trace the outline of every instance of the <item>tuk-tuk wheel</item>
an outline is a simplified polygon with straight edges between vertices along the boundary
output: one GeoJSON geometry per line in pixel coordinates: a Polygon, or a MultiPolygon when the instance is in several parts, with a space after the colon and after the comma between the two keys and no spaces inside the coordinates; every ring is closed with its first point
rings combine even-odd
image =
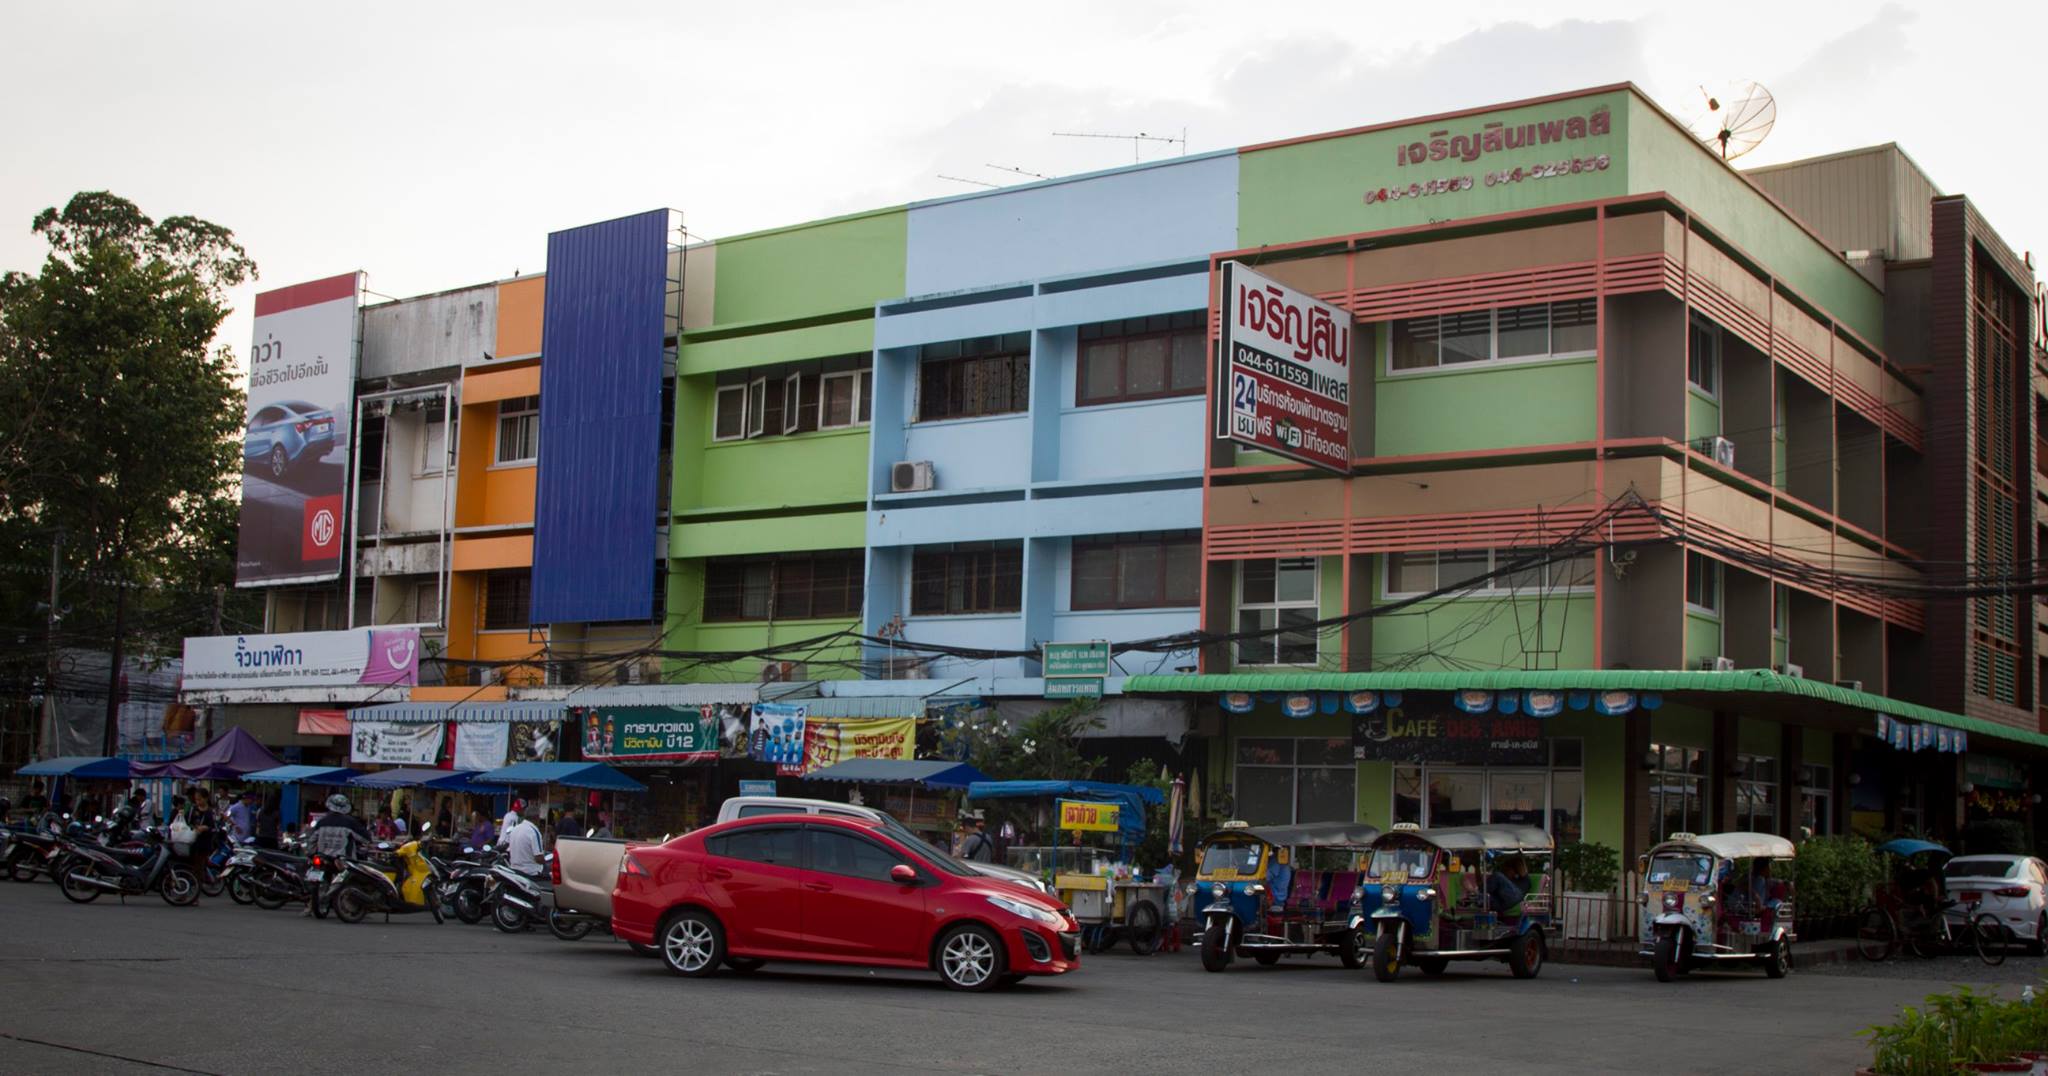
{"type": "Polygon", "coordinates": [[[1354,970],[1364,966],[1366,959],[1365,953],[1366,943],[1361,931],[1347,931],[1339,941],[1337,951],[1343,966],[1348,969],[1354,970]]]}
{"type": "Polygon", "coordinates": [[[1213,918],[1205,927],[1201,941],[1201,960],[1204,970],[1210,972],[1220,972],[1228,966],[1231,957],[1224,944],[1224,925],[1221,918],[1213,918]]]}
{"type": "Polygon", "coordinates": [[[1658,982],[1670,982],[1677,978],[1681,972],[1681,957],[1680,952],[1683,930],[1671,929],[1660,934],[1654,950],[1653,961],[1653,969],[1658,982]]]}
{"type": "Polygon", "coordinates": [[[1259,965],[1268,967],[1276,965],[1280,958],[1281,954],[1272,952],[1258,952],[1253,954],[1254,959],[1259,965]]]}
{"type": "Polygon", "coordinates": [[[1391,982],[1396,979],[1400,968],[1399,957],[1399,937],[1396,931],[1389,930],[1381,933],[1373,950],[1371,962],[1372,970],[1376,980],[1380,982],[1391,982]]]}
{"type": "Polygon", "coordinates": [[[1513,976],[1518,979],[1528,979],[1536,977],[1540,973],[1545,957],[1545,948],[1541,931],[1533,929],[1523,933],[1510,945],[1507,955],[1507,962],[1513,976]]]}
{"type": "Polygon", "coordinates": [[[1789,954],[1789,945],[1782,940],[1773,945],[1771,950],[1764,962],[1764,970],[1767,977],[1774,979],[1783,979],[1791,969],[1789,954]]]}

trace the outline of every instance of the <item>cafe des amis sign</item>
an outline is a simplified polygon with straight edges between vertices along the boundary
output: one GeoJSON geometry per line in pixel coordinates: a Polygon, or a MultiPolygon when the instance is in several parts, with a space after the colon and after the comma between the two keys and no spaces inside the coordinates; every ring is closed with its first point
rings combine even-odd
{"type": "MultiPolygon", "coordinates": [[[[1612,132],[1611,110],[1603,105],[1588,113],[1511,124],[1493,121],[1469,131],[1454,133],[1452,127],[1430,131],[1427,137],[1396,146],[1397,169],[1446,162],[1472,165],[1489,156],[1513,154],[1512,160],[1497,160],[1501,166],[1482,173],[1486,187],[1608,170],[1612,163],[1611,154],[1582,144],[1588,140],[1604,138],[1612,132]]],[[[1365,191],[1363,201],[1369,205],[1471,190],[1481,180],[1469,173],[1394,183],[1365,191]]]]}

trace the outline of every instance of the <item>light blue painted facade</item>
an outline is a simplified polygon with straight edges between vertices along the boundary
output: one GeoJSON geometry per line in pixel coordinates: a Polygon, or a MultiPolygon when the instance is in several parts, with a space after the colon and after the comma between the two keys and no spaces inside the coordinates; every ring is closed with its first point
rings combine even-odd
{"type": "MultiPolygon", "coordinates": [[[[1072,609],[1072,548],[1074,539],[1200,528],[1205,408],[1200,396],[1079,406],[1077,392],[1080,327],[1097,323],[1207,309],[1207,255],[1236,246],[1236,157],[1215,154],[911,207],[906,274],[910,295],[877,306],[868,532],[867,626],[872,633],[901,616],[906,639],[985,649],[1034,649],[1048,641],[1131,640],[1192,631],[1199,620],[1195,607],[1101,611],[1072,609]],[[1028,333],[1031,362],[1028,411],[1009,415],[917,422],[920,347],[1008,333],[1028,333]],[[1020,611],[1000,614],[912,616],[911,567],[917,549],[965,542],[1019,543],[1023,562],[1020,611]],[[919,459],[933,463],[936,488],[926,493],[890,493],[891,464],[919,459]]],[[[1035,659],[946,660],[925,670],[935,680],[1030,678],[1039,672],[1035,659]]],[[[1189,657],[1145,654],[1121,658],[1120,675],[1173,670],[1189,657]]]]}

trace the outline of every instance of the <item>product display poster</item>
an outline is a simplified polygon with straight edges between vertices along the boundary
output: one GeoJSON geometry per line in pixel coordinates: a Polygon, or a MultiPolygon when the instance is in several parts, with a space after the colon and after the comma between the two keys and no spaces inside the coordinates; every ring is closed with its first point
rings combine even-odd
{"type": "Polygon", "coordinates": [[[1222,267],[1219,394],[1216,400],[1218,437],[1348,475],[1350,467],[1350,360],[1354,321],[1349,311],[1291,288],[1233,261],[1222,267]]]}
{"type": "Polygon", "coordinates": [[[478,771],[496,769],[507,765],[507,755],[511,740],[511,725],[501,722],[463,722],[455,725],[455,740],[453,754],[453,769],[465,771],[478,771]]]}
{"type": "Polygon", "coordinates": [[[754,759],[786,767],[803,765],[806,753],[806,731],[807,707],[801,704],[779,703],[755,703],[752,710],[749,732],[749,755],[754,759]]]}
{"type": "Polygon", "coordinates": [[[688,761],[717,758],[719,743],[718,720],[701,707],[644,706],[594,707],[583,713],[583,757],[587,760],[625,764],[688,761]]]}
{"type": "Polygon", "coordinates": [[[433,766],[438,761],[444,742],[447,725],[441,722],[407,723],[371,721],[352,722],[350,762],[411,766],[433,766]]]}
{"type": "Polygon", "coordinates": [[[239,521],[236,584],[250,586],[334,579],[341,573],[345,537],[343,516],[355,376],[356,330],[362,274],[351,273],[256,294],[242,450],[242,503],[239,521]]]}

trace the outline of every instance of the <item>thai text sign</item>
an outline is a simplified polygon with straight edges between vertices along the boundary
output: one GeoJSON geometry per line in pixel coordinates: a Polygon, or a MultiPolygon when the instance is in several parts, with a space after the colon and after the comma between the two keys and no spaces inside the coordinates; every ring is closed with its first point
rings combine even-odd
{"type": "Polygon", "coordinates": [[[719,721],[700,707],[644,706],[593,708],[584,713],[583,755],[588,760],[629,763],[690,761],[715,758],[719,750],[719,721]]]}
{"type": "Polygon", "coordinates": [[[1110,660],[1110,644],[1106,641],[1063,643],[1056,642],[1043,644],[1042,658],[1043,674],[1047,678],[1066,677],[1103,677],[1108,675],[1110,660]]]}
{"type": "Polygon", "coordinates": [[[814,719],[808,724],[802,772],[807,773],[854,758],[908,760],[914,758],[915,738],[915,720],[911,718],[832,720],[814,719]]]}
{"type": "Polygon", "coordinates": [[[1350,463],[1350,354],[1354,322],[1348,311],[1285,286],[1236,262],[1225,262],[1222,274],[1221,373],[1217,405],[1219,437],[1346,474],[1350,463]]]}
{"type": "Polygon", "coordinates": [[[406,766],[433,766],[438,761],[448,725],[440,722],[410,723],[371,721],[352,722],[350,762],[355,763],[371,763],[406,766]]]}
{"type": "Polygon", "coordinates": [[[1059,828],[1064,830],[1095,832],[1116,832],[1119,827],[1120,806],[1116,804],[1062,799],[1058,801],[1059,813],[1059,828]]]}
{"type": "Polygon", "coordinates": [[[257,294],[243,445],[243,474],[236,579],[239,586],[333,579],[341,572],[344,541],[343,515],[355,370],[356,330],[360,274],[351,273],[257,294]]]}
{"type": "Polygon", "coordinates": [[[327,687],[360,685],[413,685],[418,683],[419,633],[416,627],[232,636],[189,637],[184,640],[182,690],[191,691],[299,687],[327,687]]]}
{"type": "Polygon", "coordinates": [[[1544,766],[1548,760],[1542,720],[1521,715],[1466,714],[1454,709],[1446,699],[1440,706],[1408,699],[1405,704],[1353,719],[1353,755],[1356,760],[1374,760],[1544,766]]]}

